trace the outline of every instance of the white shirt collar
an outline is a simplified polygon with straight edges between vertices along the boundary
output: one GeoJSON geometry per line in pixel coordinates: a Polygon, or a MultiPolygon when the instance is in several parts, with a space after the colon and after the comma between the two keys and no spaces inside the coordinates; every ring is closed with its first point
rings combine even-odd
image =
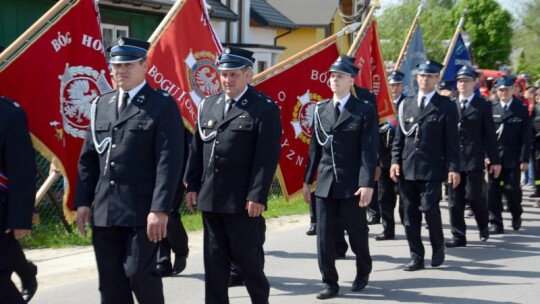
{"type": "Polygon", "coordinates": [[[242,92],[237,96],[232,97],[227,95],[228,94],[225,94],[226,100],[229,99],[234,99],[236,103],[240,98],[244,95],[247,90],[249,86],[247,84],[246,86],[242,92]]]}
{"type": "Polygon", "coordinates": [[[424,106],[427,106],[431,99],[434,95],[436,92],[436,90],[433,91],[425,95],[420,95],[419,93],[418,97],[417,102],[420,108],[420,103],[423,96],[425,96],[425,102],[424,106]]]}
{"type": "Polygon", "coordinates": [[[340,112],[342,112],[345,106],[345,105],[349,99],[351,95],[351,93],[349,93],[341,99],[340,100],[336,100],[334,97],[334,108],[337,101],[338,102],[340,103],[339,109],[340,107],[340,112]]]}
{"type": "Polygon", "coordinates": [[[504,107],[505,105],[507,105],[509,109],[509,107],[510,107],[513,100],[513,99],[513,98],[509,100],[511,101],[506,102],[506,103],[501,100],[500,101],[501,107],[505,108],[504,107]]]}
{"type": "MultiPolygon", "coordinates": [[[[144,86],[146,84],[146,80],[144,80],[141,84],[132,89],[128,91],[129,96],[127,105],[128,104],[130,104],[132,100],[137,94],[144,86]]],[[[123,89],[119,88],[119,98],[122,98],[124,92],[126,92],[123,89]]],[[[119,102],[118,105],[120,104],[119,102]]]]}
{"type": "Polygon", "coordinates": [[[474,93],[472,93],[472,94],[465,98],[463,98],[460,94],[459,99],[460,104],[461,106],[461,101],[464,99],[468,100],[465,103],[465,104],[467,108],[474,97],[474,93]]]}

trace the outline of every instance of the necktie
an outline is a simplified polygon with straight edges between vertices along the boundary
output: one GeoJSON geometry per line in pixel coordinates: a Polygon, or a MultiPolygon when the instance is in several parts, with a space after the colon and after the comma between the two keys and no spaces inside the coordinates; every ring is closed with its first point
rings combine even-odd
{"type": "Polygon", "coordinates": [[[124,92],[122,96],[118,110],[118,114],[120,115],[124,110],[127,105],[129,97],[129,93],[128,92],[124,92]]]}
{"type": "Polygon", "coordinates": [[[461,102],[461,113],[463,114],[465,111],[466,107],[466,103],[468,100],[466,99],[464,100],[459,101],[461,102]]]}
{"type": "Polygon", "coordinates": [[[228,113],[233,106],[235,102],[235,100],[233,99],[227,99],[226,102],[225,110],[224,115],[228,113]]]}
{"type": "Polygon", "coordinates": [[[505,104],[503,108],[504,112],[507,112],[508,108],[508,107],[507,103],[506,106],[505,104]]]}
{"type": "Polygon", "coordinates": [[[420,104],[420,112],[424,112],[423,111],[425,107],[425,102],[426,98],[424,95],[421,99],[420,104]]]}
{"type": "Polygon", "coordinates": [[[335,115],[335,121],[336,119],[336,122],[339,117],[341,112],[340,111],[340,103],[339,101],[335,103],[334,113],[335,115]]]}

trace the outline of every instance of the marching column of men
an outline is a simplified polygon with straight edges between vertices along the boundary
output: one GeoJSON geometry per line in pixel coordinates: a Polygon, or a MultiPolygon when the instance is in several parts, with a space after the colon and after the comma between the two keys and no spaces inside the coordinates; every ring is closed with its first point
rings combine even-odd
{"type": "MultiPolygon", "coordinates": [[[[230,47],[219,57],[218,66],[223,91],[201,101],[197,123],[184,170],[185,131],[176,104],[167,93],[152,88],[145,82],[147,42],[123,37],[110,50],[113,75],[119,89],[96,98],[80,157],[75,203],[78,229],[86,237],[86,227],[91,221],[102,303],[134,303],[133,294],[139,303],[164,303],[162,279],[156,270],[159,242],[167,237],[170,212],[185,186],[187,208],[193,211],[196,206],[202,211],[204,229],[205,303],[229,303],[228,290],[232,264],[242,275],[253,304],[269,303],[270,285],[264,271],[265,212],[270,187],[280,156],[281,123],[278,106],[267,96],[250,85],[255,60],[251,51],[230,47]]],[[[358,70],[353,57],[342,55],[328,69],[333,97],[316,104],[313,117],[314,132],[310,144],[303,186],[304,199],[317,207],[317,253],[324,288],[315,296],[321,300],[337,297],[340,287],[335,262],[340,249],[336,244],[343,229],[347,231],[351,248],[355,255],[356,274],[350,290],[361,291],[368,285],[373,262],[369,250],[367,208],[372,200],[377,164],[381,167],[378,201],[384,230],[374,238],[379,241],[395,239],[394,211],[398,192],[403,205],[399,212],[405,229],[411,260],[403,268],[406,272],[424,269],[425,251],[421,236],[422,214],[427,222],[432,250],[431,267],[444,264],[446,247],[464,247],[467,243],[464,210],[467,203],[474,212],[481,242],[487,241],[490,235],[504,233],[501,194],[506,194],[514,231],[520,229],[522,222],[520,173],[527,169],[532,133],[527,108],[511,94],[515,80],[510,76],[500,78],[495,84],[498,100],[490,103],[474,94],[477,71],[466,65],[456,73],[458,98],[453,100],[436,92],[442,65],[431,60],[420,63],[414,72],[419,85],[417,95],[406,97],[402,94],[404,73],[393,71],[388,77],[397,117],[378,126],[376,106],[369,96],[351,94],[358,70]],[[451,240],[445,243],[440,210],[441,188],[444,181],[449,183],[451,240]],[[485,171],[488,176],[487,202],[481,197],[485,171]],[[317,183],[314,194],[311,186],[317,173],[317,183]]],[[[0,163],[0,227],[4,233],[0,236],[0,285],[10,303],[22,303],[32,297],[37,285],[22,298],[10,278],[13,269],[12,254],[18,239],[29,232],[34,189],[32,153],[24,114],[15,105],[2,99],[0,103],[1,154],[0,163]]],[[[179,262],[171,271],[182,272],[189,248],[183,248],[182,253],[175,252],[179,262]]]]}

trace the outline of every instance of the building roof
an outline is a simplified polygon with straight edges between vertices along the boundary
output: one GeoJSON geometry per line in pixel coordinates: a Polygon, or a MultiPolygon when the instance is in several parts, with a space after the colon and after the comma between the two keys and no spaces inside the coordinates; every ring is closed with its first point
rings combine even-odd
{"type": "MultiPolygon", "coordinates": [[[[210,6],[209,10],[209,14],[211,18],[219,19],[224,20],[231,21],[235,21],[239,20],[239,16],[218,0],[206,0],[207,4],[210,6]]],[[[168,0],[171,1],[175,1],[173,0],[168,0]]]]}
{"type": "Polygon", "coordinates": [[[298,26],[305,27],[316,27],[327,26],[330,24],[339,4],[339,0],[293,0],[295,1],[287,0],[268,0],[268,3],[284,14],[284,15],[298,26]]]}
{"type": "Polygon", "coordinates": [[[273,27],[274,28],[295,29],[297,28],[296,24],[271,5],[265,0],[251,0],[250,12],[250,16],[258,23],[263,26],[273,27]]]}

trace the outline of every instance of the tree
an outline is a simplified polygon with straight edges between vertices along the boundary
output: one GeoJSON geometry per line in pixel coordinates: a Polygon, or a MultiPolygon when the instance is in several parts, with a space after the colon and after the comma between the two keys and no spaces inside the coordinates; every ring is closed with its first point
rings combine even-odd
{"type": "Polygon", "coordinates": [[[455,22],[459,20],[464,9],[467,8],[467,16],[463,29],[469,33],[471,40],[473,60],[479,67],[489,69],[496,69],[501,65],[509,63],[509,57],[512,51],[512,45],[513,29],[512,27],[513,19],[510,13],[504,9],[494,0],[460,0],[454,8],[452,17],[455,22]]]}
{"type": "MultiPolygon", "coordinates": [[[[513,33],[511,25],[513,21],[509,12],[505,10],[494,0],[427,0],[422,12],[419,23],[422,28],[424,43],[428,57],[439,62],[443,61],[447,52],[449,45],[464,9],[468,7],[468,15],[463,29],[468,32],[471,39],[473,60],[481,67],[495,69],[500,65],[508,63],[511,50],[511,41],[513,33]]],[[[383,55],[386,60],[396,60],[403,44],[407,33],[416,13],[420,0],[404,0],[403,4],[391,6],[384,11],[378,19],[379,33],[383,50],[383,55]]]]}
{"type": "Polygon", "coordinates": [[[534,0],[530,0],[525,6],[520,23],[519,23],[514,36],[513,43],[514,47],[523,49],[522,55],[519,59],[518,65],[516,69],[516,73],[530,73],[533,79],[540,79],[540,19],[537,17],[540,16],[540,2],[534,0]]]}
{"type": "MultiPolygon", "coordinates": [[[[453,31],[453,27],[449,25],[451,18],[450,9],[456,0],[428,0],[425,5],[421,14],[419,23],[422,29],[425,48],[429,58],[441,62],[443,61],[446,53],[447,46],[446,42],[452,38],[453,31]]],[[[403,4],[391,6],[384,11],[378,20],[379,30],[383,52],[383,57],[387,60],[395,61],[405,41],[406,36],[416,14],[420,0],[404,0],[403,4]]]]}

